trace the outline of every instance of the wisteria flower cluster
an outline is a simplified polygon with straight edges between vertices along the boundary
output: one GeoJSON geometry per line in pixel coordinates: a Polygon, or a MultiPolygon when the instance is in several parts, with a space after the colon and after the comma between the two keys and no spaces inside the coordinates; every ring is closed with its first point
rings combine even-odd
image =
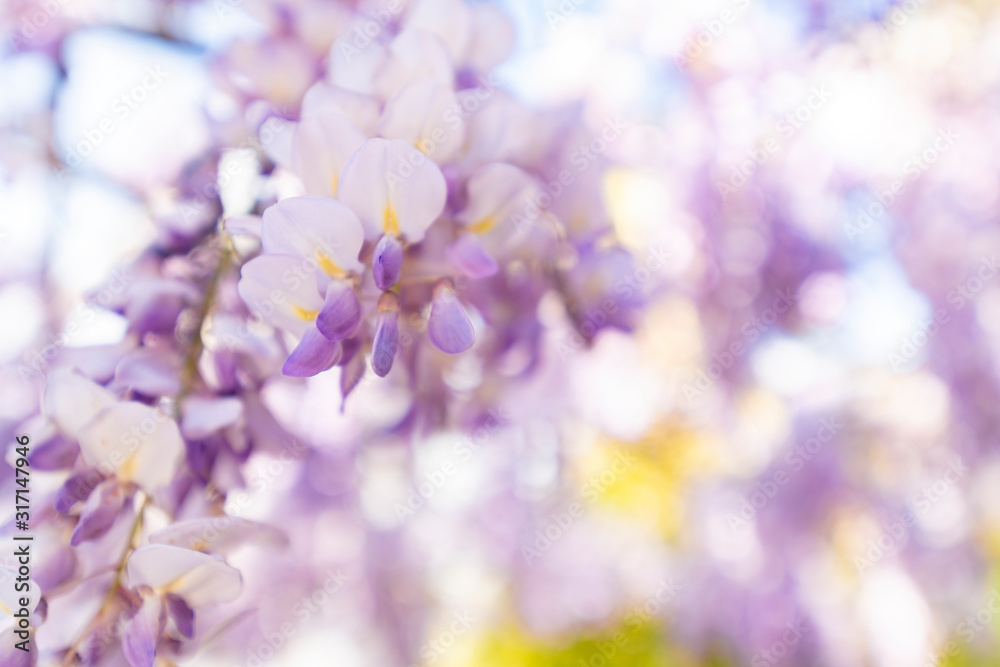
{"type": "MultiPolygon", "coordinates": [[[[388,383],[409,395],[406,410],[374,432],[367,426],[366,447],[390,437],[414,439],[455,428],[494,434],[507,420],[495,418],[496,395],[528,378],[543,362],[544,327],[539,312],[557,302],[590,342],[606,326],[628,331],[642,302],[638,292],[624,300],[610,292],[619,273],[631,271],[632,257],[616,241],[597,188],[609,159],[592,154],[580,172],[567,170],[571,150],[587,132],[578,110],[532,111],[498,88],[491,72],[512,47],[513,27],[497,8],[454,0],[417,0],[376,11],[349,3],[254,3],[247,8],[275,31],[260,41],[237,41],[213,60],[214,75],[238,112],[212,121],[216,140],[205,157],[182,173],[173,201],[158,215],[158,239],[126,271],[123,289],[100,294],[99,305],[125,316],[129,330],[120,345],[66,348],[45,374],[41,413],[22,426],[32,436],[31,470],[62,480],[47,494],[36,495],[36,559],[33,565],[30,650],[17,648],[8,629],[0,653],[4,665],[71,664],[150,666],[184,661],[218,636],[225,643],[248,632],[245,620],[263,590],[247,591],[246,574],[228,556],[246,547],[270,560],[289,548],[288,528],[242,518],[238,500],[255,481],[246,466],[258,456],[285,454],[298,437],[270,408],[265,391],[295,379],[333,374],[339,384],[339,400],[324,407],[351,419],[351,393],[363,384],[388,383]],[[255,170],[254,192],[242,207],[227,204],[227,158],[248,153],[255,170]],[[614,300],[614,314],[588,320],[592,310],[614,300]]],[[[360,449],[320,482],[327,495],[357,494],[349,470],[360,449]]],[[[316,501],[293,491],[285,502],[317,508],[316,501]]],[[[391,652],[404,661],[417,649],[404,643],[391,652]]],[[[304,455],[319,467],[327,457],[315,451],[304,455]]],[[[298,463],[307,447],[279,461],[298,463]]]]}
{"type": "Polygon", "coordinates": [[[996,98],[1000,10],[984,2],[817,0],[796,3],[551,0],[11,0],[0,5],[0,334],[0,667],[154,667],[226,665],[712,667],[994,665],[1000,541],[998,425],[1000,315],[996,98]]]}

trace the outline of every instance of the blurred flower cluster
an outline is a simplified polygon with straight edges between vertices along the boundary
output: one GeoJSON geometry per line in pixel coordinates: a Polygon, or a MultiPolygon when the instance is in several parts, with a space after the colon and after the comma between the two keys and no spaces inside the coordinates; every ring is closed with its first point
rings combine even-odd
{"type": "MultiPolygon", "coordinates": [[[[0,432],[7,447],[0,495],[14,497],[18,436],[30,438],[32,556],[27,606],[16,595],[17,557],[0,557],[0,665],[482,665],[803,665],[912,667],[991,664],[1000,609],[997,406],[1000,364],[1000,240],[992,221],[999,200],[996,98],[1000,12],[987,2],[771,2],[364,0],[12,0],[0,12],[0,200],[0,306],[10,327],[0,338],[0,432]],[[31,611],[26,652],[13,610],[31,611]]],[[[12,501],[2,509],[4,542],[21,533],[12,501]]]]}

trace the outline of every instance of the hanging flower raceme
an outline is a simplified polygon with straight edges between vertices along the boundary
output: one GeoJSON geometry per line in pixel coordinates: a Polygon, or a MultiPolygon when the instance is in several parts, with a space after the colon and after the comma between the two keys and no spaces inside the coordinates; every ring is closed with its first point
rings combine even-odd
{"type": "Polygon", "coordinates": [[[141,598],[139,608],[128,624],[123,639],[123,651],[131,667],[154,667],[158,645],[165,636],[173,635],[180,639],[192,639],[195,635],[195,615],[198,608],[211,604],[233,600],[239,595],[242,585],[242,578],[239,571],[223,562],[221,558],[190,549],[162,544],[153,544],[138,548],[129,558],[127,569],[130,586],[138,592],[141,598]]]}
{"type": "Polygon", "coordinates": [[[184,453],[184,444],[176,421],[159,410],[138,402],[120,401],[108,390],[74,371],[56,369],[49,374],[43,399],[46,414],[67,438],[78,440],[80,455],[86,467],[70,476],[57,493],[54,506],[61,512],[70,513],[80,504],[77,524],[70,540],[71,546],[96,539],[107,533],[126,506],[126,501],[138,489],[152,496],[172,482],[184,453]]]}
{"type": "MultiPolygon", "coordinates": [[[[351,157],[343,169],[338,200],[312,197],[295,197],[282,200],[264,212],[261,228],[261,254],[243,265],[238,291],[251,310],[299,340],[282,367],[285,375],[306,378],[352,360],[356,349],[368,347],[372,350],[372,370],[381,377],[390,371],[397,349],[400,298],[389,289],[407,290],[406,249],[420,243],[444,209],[448,185],[436,164],[407,141],[376,139],[367,140],[351,157]],[[360,261],[366,240],[373,245],[360,261]]],[[[439,349],[452,355],[470,348],[475,339],[472,327],[453,289],[443,284],[435,289],[429,304],[428,339],[439,349]]],[[[462,263],[478,275],[491,275],[490,259],[474,249],[462,263]]],[[[437,269],[448,272],[447,261],[440,261],[437,269]]],[[[417,286],[427,278],[419,275],[417,286]]]]}
{"type": "MultiPolygon", "coordinates": [[[[601,168],[593,166],[580,188],[558,187],[583,124],[583,112],[553,113],[527,108],[502,90],[490,70],[511,51],[513,29],[495,7],[458,0],[406,0],[374,22],[365,3],[261,1],[242,6],[265,28],[260,39],[238,38],[213,62],[212,146],[182,178],[152,192],[159,239],[133,264],[137,278],[104,306],[127,320],[126,339],[113,346],[68,349],[48,375],[31,466],[66,474],[35,535],[60,544],[35,573],[43,589],[30,623],[41,623],[49,607],[65,613],[96,596],[104,601],[70,632],[38,632],[42,655],[71,663],[141,667],[181,663],[210,641],[242,649],[272,619],[251,613],[256,606],[280,613],[268,565],[279,563],[286,598],[320,561],[380,558],[388,531],[371,523],[380,510],[354,477],[370,467],[378,486],[382,464],[359,455],[366,445],[460,423],[479,433],[494,433],[485,414],[503,403],[508,378],[525,379],[544,359],[546,300],[559,300],[576,320],[605,303],[621,272],[633,270],[624,251],[612,248],[606,214],[599,210],[601,168]],[[339,377],[341,404],[367,375],[386,379],[377,391],[407,399],[376,406],[339,416],[348,427],[322,443],[325,413],[312,430],[301,424],[286,391],[312,400],[325,383],[306,388],[278,377],[310,378],[332,369],[339,377]],[[271,560],[242,550],[251,541],[255,547],[293,547],[296,557],[271,560]],[[353,536],[365,547],[328,553],[331,541],[353,536]],[[224,167],[249,164],[250,178],[224,167]],[[247,503],[258,522],[238,517],[247,503]],[[266,462],[266,482],[254,467],[266,462]]],[[[388,595],[387,567],[365,567],[363,606],[405,628],[413,621],[388,595]]],[[[35,658],[7,651],[12,639],[0,616],[0,665],[33,665],[35,658]]],[[[521,494],[500,497],[513,518],[527,515],[521,494]]],[[[409,640],[398,642],[401,664],[414,661],[409,640]]],[[[627,327],[629,317],[604,317],[602,326],[627,327]]],[[[501,465],[493,472],[504,475],[515,466],[501,465]]],[[[14,604],[0,595],[0,612],[14,604]]]]}

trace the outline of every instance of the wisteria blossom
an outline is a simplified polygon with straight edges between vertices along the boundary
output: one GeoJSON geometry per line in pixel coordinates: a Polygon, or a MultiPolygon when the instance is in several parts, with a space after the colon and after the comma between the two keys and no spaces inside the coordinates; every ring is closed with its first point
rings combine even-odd
{"type": "Polygon", "coordinates": [[[11,1],[0,12],[0,225],[0,383],[4,460],[0,571],[0,666],[318,665],[855,666],[990,665],[997,654],[995,560],[1000,553],[995,412],[1000,328],[995,109],[1000,13],[988,3],[571,1],[351,0],[11,1]]]}

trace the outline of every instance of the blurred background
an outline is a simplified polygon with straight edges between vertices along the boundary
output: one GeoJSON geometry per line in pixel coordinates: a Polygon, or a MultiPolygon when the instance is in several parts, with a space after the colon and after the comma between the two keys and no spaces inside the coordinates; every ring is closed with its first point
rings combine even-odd
{"type": "MultiPolygon", "coordinates": [[[[264,603],[253,626],[237,642],[219,638],[184,664],[372,665],[385,660],[384,638],[365,624],[374,591],[342,584],[288,633],[278,630],[329,576],[328,557],[388,570],[389,593],[406,605],[422,605],[419,665],[751,665],[910,666],[1000,664],[995,636],[1000,622],[1000,410],[1000,229],[997,225],[1000,166],[1000,4],[982,1],[772,0],[509,0],[495,3],[512,20],[514,51],[491,75],[502,89],[534,110],[576,104],[595,137],[611,128],[605,151],[613,163],[595,183],[620,240],[637,259],[621,290],[656,285],[635,333],[604,331],[591,344],[543,307],[552,373],[510,405],[521,427],[484,435],[483,453],[445,433],[419,450],[416,478],[453,475],[410,516],[396,511],[408,494],[392,447],[366,452],[357,473],[364,522],[387,527],[409,557],[382,564],[370,543],[361,550],[357,519],[339,506],[309,517],[283,519],[290,529],[323,536],[311,553],[245,562],[264,603]],[[514,521],[531,523],[512,561],[492,557],[514,521]],[[498,471],[516,470],[513,492],[531,511],[519,517],[496,490],[498,471]],[[284,569],[291,558],[316,576],[295,581],[284,569]]],[[[258,49],[273,31],[267,3],[253,1],[4,0],[0,13],[0,417],[6,435],[36,412],[45,372],[80,348],[122,342],[128,321],[113,310],[125,266],[166,230],[183,230],[188,217],[177,210],[178,180],[215,144],[240,147],[232,91],[265,90],[274,104],[301,97],[337,34],[337,2],[295,2],[296,40],[258,49]]],[[[271,395],[273,408],[314,443],[349,425],[322,405],[323,386],[271,395]]],[[[274,521],[282,491],[301,477],[303,461],[262,457],[249,463],[270,482],[245,515],[274,521]]],[[[260,182],[223,187],[227,207],[260,182]]],[[[394,404],[388,400],[363,409],[371,422],[394,404]]]]}

